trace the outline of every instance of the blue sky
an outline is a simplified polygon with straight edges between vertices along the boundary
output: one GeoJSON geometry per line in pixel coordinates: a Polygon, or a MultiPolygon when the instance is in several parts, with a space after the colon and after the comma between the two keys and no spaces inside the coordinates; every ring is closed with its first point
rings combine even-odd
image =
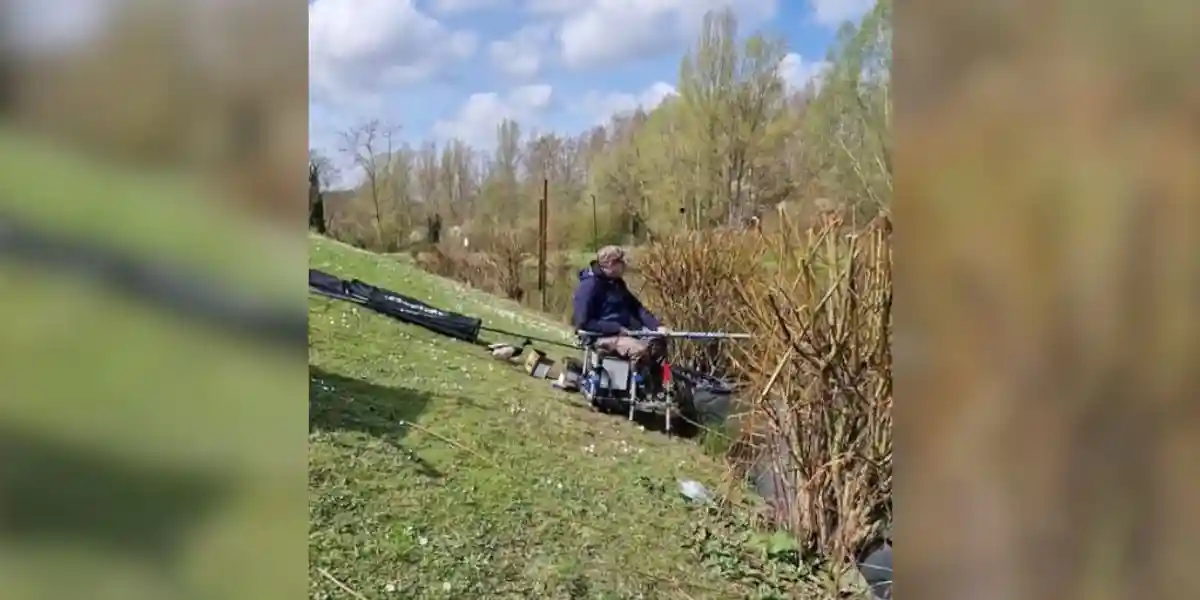
{"type": "MultiPolygon", "coordinates": [[[[494,140],[496,127],[503,118],[515,118],[528,128],[575,133],[639,106],[651,108],[674,91],[679,60],[696,37],[704,14],[711,9],[733,8],[745,31],[761,30],[786,40],[790,53],[780,65],[780,73],[791,85],[802,86],[819,71],[835,32],[845,20],[858,21],[875,0],[309,0],[310,145],[337,159],[340,132],[372,118],[402,127],[402,137],[409,143],[457,137],[484,148],[494,140]]],[[[8,12],[19,45],[31,49],[68,49],[102,28],[114,0],[15,0],[8,12]]]]}
{"type": "Polygon", "coordinates": [[[818,72],[838,26],[846,20],[856,20],[873,5],[873,0],[515,0],[310,0],[310,145],[334,155],[338,144],[337,132],[373,117],[402,127],[402,137],[411,143],[456,137],[487,147],[500,120],[514,117],[529,128],[575,133],[638,105],[651,107],[673,91],[680,59],[692,43],[706,10],[732,7],[746,29],[761,30],[785,39],[790,53],[779,69],[792,85],[801,85],[818,72]]]}

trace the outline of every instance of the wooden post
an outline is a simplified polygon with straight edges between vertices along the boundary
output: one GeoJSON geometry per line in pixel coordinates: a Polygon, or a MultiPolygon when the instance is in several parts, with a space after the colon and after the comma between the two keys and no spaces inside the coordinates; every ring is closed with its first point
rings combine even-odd
{"type": "Polygon", "coordinates": [[[539,238],[538,261],[538,287],[540,294],[540,307],[543,312],[547,307],[547,288],[546,265],[547,261],[548,201],[548,179],[543,179],[543,191],[539,206],[539,238]]]}
{"type": "Polygon", "coordinates": [[[595,194],[591,194],[592,207],[593,211],[593,232],[592,247],[593,253],[599,249],[598,242],[597,207],[597,202],[595,194]]]}

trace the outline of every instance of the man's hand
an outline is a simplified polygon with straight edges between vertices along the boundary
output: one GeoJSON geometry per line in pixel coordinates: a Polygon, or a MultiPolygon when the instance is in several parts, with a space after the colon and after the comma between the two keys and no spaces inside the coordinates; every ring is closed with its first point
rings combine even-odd
{"type": "Polygon", "coordinates": [[[671,329],[665,326],[659,326],[656,330],[658,333],[663,334],[667,334],[671,333],[671,329]]]}

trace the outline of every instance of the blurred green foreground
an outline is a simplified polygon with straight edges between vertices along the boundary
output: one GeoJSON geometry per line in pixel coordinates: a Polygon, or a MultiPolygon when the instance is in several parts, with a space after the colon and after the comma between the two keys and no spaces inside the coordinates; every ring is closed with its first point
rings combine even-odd
{"type": "MultiPolygon", "coordinates": [[[[0,576],[4,598],[168,599],[173,598],[267,599],[304,597],[306,582],[305,378],[298,354],[223,333],[59,273],[45,272],[0,254],[0,554],[0,576]]],[[[299,273],[305,252],[282,249],[276,241],[209,202],[199,187],[181,176],[127,171],[85,160],[62,149],[0,128],[0,214],[19,217],[48,231],[96,241],[187,266],[210,279],[277,298],[301,299],[298,277],[294,291],[283,283],[283,273],[299,273]]]]}

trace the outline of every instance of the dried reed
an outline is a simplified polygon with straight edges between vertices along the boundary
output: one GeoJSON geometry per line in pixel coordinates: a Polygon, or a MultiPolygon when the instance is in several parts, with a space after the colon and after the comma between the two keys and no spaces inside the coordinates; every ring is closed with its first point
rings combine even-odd
{"type": "Polygon", "coordinates": [[[751,469],[768,472],[783,495],[771,505],[774,521],[790,530],[808,548],[830,557],[845,556],[879,535],[890,518],[892,440],[891,329],[892,299],[890,225],[883,219],[860,231],[848,230],[840,215],[833,214],[805,232],[787,226],[772,240],[778,264],[767,276],[738,282],[743,326],[755,336],[742,359],[735,362],[740,378],[748,382],[748,393],[742,400],[742,438],[733,452],[735,472],[742,477],[751,469]]]}

